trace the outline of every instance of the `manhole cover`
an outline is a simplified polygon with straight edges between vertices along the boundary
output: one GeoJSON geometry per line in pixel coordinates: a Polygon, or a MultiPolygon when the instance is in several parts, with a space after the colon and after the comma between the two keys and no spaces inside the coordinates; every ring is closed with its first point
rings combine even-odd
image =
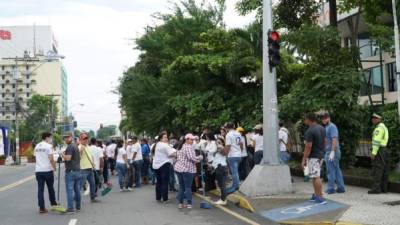
{"type": "Polygon", "coordinates": [[[391,206],[395,206],[400,205],[400,200],[396,201],[385,202],[382,204],[390,205],[391,206]]]}

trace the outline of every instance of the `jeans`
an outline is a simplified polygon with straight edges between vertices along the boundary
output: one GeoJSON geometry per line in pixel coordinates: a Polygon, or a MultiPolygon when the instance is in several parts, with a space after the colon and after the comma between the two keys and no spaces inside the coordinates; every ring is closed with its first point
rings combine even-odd
{"type": "Polygon", "coordinates": [[[149,177],[149,173],[150,159],[148,156],[143,156],[143,164],[141,170],[141,176],[144,177],[149,177]]]}
{"type": "Polygon", "coordinates": [[[290,154],[286,151],[280,151],[279,153],[280,159],[282,163],[287,165],[290,159],[290,154]]]}
{"type": "Polygon", "coordinates": [[[217,181],[218,187],[220,188],[221,192],[221,200],[225,201],[226,199],[227,194],[226,191],[226,184],[225,186],[227,175],[228,177],[228,168],[227,166],[223,166],[219,165],[215,171],[215,177],[217,181]]]}
{"type": "MultiPolygon", "coordinates": [[[[120,188],[121,189],[123,189],[124,188],[125,178],[127,171],[127,167],[125,163],[118,163],[117,161],[116,165],[116,169],[118,173],[118,180],[120,188]]],[[[125,185],[127,185],[126,183],[125,185]]]]}
{"type": "Polygon", "coordinates": [[[185,198],[187,202],[187,204],[191,205],[192,203],[192,192],[191,187],[195,173],[181,172],[176,172],[178,177],[179,186],[179,190],[177,198],[179,203],[182,205],[185,198]]]}
{"type": "Polygon", "coordinates": [[[256,165],[260,164],[263,158],[263,151],[261,150],[257,151],[254,153],[254,164],[256,165]]]}
{"type": "Polygon", "coordinates": [[[135,177],[135,167],[133,161],[130,162],[130,167],[126,169],[125,182],[125,188],[132,188],[133,186],[134,181],[135,177]]]}
{"type": "Polygon", "coordinates": [[[337,187],[337,191],[340,192],[344,192],[345,190],[343,176],[340,168],[340,164],[341,152],[336,150],[334,160],[332,161],[329,160],[330,151],[327,151],[325,155],[325,160],[327,172],[328,173],[327,175],[328,179],[327,188],[326,192],[331,193],[335,192],[335,184],[337,187]]]}
{"type": "Polygon", "coordinates": [[[174,167],[171,163],[170,166],[169,171],[170,169],[169,175],[170,173],[169,182],[169,187],[170,191],[176,191],[176,184],[175,186],[176,182],[175,175],[174,167]]]}
{"type": "Polygon", "coordinates": [[[109,165],[108,159],[106,159],[108,160],[104,159],[104,164],[103,173],[104,183],[107,183],[108,182],[108,178],[109,172],[108,173],[109,165]]]}
{"type": "Polygon", "coordinates": [[[156,200],[161,201],[161,200],[166,201],[168,200],[168,187],[170,175],[170,168],[171,164],[169,163],[165,163],[165,164],[160,167],[160,168],[155,170],[157,182],[156,180],[156,200]]]}
{"type": "Polygon", "coordinates": [[[81,206],[81,195],[80,191],[81,183],[81,178],[82,176],[80,171],[66,171],[65,176],[65,180],[67,196],[67,203],[68,209],[73,209],[73,204],[75,200],[75,208],[80,210],[81,206]]]}
{"type": "Polygon", "coordinates": [[[111,174],[113,174],[113,172],[115,169],[115,160],[112,158],[108,158],[108,163],[111,174]]]}
{"type": "Polygon", "coordinates": [[[238,190],[240,185],[239,174],[238,168],[240,163],[242,159],[241,157],[228,157],[227,160],[228,164],[232,177],[232,183],[231,187],[227,188],[226,192],[229,194],[234,192],[238,190]]]}
{"type": "Polygon", "coordinates": [[[250,170],[249,167],[248,160],[248,156],[244,156],[246,157],[242,157],[242,160],[240,164],[239,165],[239,174],[240,180],[245,180],[248,175],[250,170]]]}
{"type": "Polygon", "coordinates": [[[141,186],[141,171],[143,163],[143,160],[136,160],[138,161],[134,161],[133,164],[135,168],[135,173],[134,171],[135,177],[135,184],[136,188],[142,187],[141,186]]]}
{"type": "Polygon", "coordinates": [[[89,182],[90,190],[90,195],[91,199],[97,198],[95,190],[96,188],[95,184],[94,173],[92,169],[82,169],[81,172],[82,178],[81,182],[81,186],[82,188],[86,180],[89,182]]]}
{"type": "Polygon", "coordinates": [[[45,209],[44,196],[44,191],[45,183],[47,186],[48,192],[51,205],[57,205],[54,188],[53,186],[54,184],[54,176],[53,171],[50,171],[46,172],[37,172],[35,173],[37,182],[38,182],[38,194],[37,192],[38,199],[38,203],[39,207],[41,210],[45,209]]]}

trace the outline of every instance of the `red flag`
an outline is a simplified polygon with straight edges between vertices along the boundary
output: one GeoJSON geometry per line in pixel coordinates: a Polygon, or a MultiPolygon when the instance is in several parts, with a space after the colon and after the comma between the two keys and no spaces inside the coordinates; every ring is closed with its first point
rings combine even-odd
{"type": "Polygon", "coordinates": [[[3,40],[11,40],[11,32],[9,31],[4,30],[0,30],[0,39],[3,40]]]}

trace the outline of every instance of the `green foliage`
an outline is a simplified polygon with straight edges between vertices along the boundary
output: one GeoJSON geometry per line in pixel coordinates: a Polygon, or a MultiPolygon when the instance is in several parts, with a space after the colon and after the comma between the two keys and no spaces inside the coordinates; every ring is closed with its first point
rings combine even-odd
{"type": "Polygon", "coordinates": [[[326,110],[332,113],[332,117],[339,129],[340,133],[341,147],[345,161],[349,163],[354,159],[355,151],[360,137],[361,137],[362,121],[356,120],[362,112],[358,102],[358,92],[360,85],[359,72],[356,70],[351,62],[351,52],[346,49],[334,48],[332,46],[338,46],[339,39],[337,31],[332,28],[325,29],[317,27],[306,27],[289,35],[287,39],[291,44],[297,46],[299,53],[307,56],[304,67],[304,75],[294,83],[289,93],[283,96],[280,100],[280,115],[283,120],[295,122],[301,120],[305,113],[310,112],[317,112],[321,110],[326,110]],[[319,49],[325,49],[320,52],[319,49]]]}
{"type": "Polygon", "coordinates": [[[53,97],[38,95],[33,95],[27,102],[28,109],[27,110],[27,116],[20,126],[20,140],[23,141],[36,141],[36,142],[41,140],[40,136],[42,132],[49,131],[51,127],[52,109],[54,115],[58,115],[57,100],[51,98],[53,97]]]}
{"type": "Polygon", "coordinates": [[[304,25],[310,25],[314,24],[317,18],[320,8],[320,3],[314,0],[281,0],[274,10],[274,15],[275,19],[274,24],[276,25],[275,28],[286,28],[290,30],[294,30],[298,29],[304,25]]]}
{"type": "Polygon", "coordinates": [[[400,142],[400,128],[399,113],[397,109],[397,104],[389,104],[384,107],[380,110],[381,116],[382,114],[384,124],[387,126],[389,133],[389,142],[387,147],[391,155],[391,165],[395,167],[395,163],[399,162],[400,156],[400,148],[399,150],[400,142]]]}
{"type": "MultiPolygon", "coordinates": [[[[106,140],[110,138],[112,136],[116,134],[116,132],[117,126],[113,125],[109,125],[98,129],[97,132],[97,138],[99,139],[106,140]]],[[[90,137],[94,137],[94,131],[90,131],[89,134],[90,137]]]]}

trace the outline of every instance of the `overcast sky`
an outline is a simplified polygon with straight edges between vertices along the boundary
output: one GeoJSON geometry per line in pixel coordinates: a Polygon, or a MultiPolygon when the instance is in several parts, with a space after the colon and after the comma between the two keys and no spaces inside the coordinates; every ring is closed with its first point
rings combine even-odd
{"type": "MultiPolygon", "coordinates": [[[[156,12],[168,12],[172,2],[180,1],[156,0],[17,0],[0,0],[0,7],[2,11],[0,15],[0,26],[23,25],[51,25],[59,45],[60,54],[65,55],[64,64],[68,73],[69,108],[77,119],[79,128],[87,130],[92,129],[96,131],[101,123],[105,125],[113,124],[118,125],[120,120],[120,111],[118,103],[118,96],[110,92],[118,85],[118,79],[125,70],[136,62],[139,52],[134,50],[134,44],[131,40],[143,34],[143,29],[146,25],[154,24],[155,20],[150,16],[156,12]]],[[[245,17],[238,16],[234,9],[235,0],[227,0],[227,11],[225,15],[225,21],[228,27],[242,27],[249,23],[254,17],[253,15],[245,17]]]]}

